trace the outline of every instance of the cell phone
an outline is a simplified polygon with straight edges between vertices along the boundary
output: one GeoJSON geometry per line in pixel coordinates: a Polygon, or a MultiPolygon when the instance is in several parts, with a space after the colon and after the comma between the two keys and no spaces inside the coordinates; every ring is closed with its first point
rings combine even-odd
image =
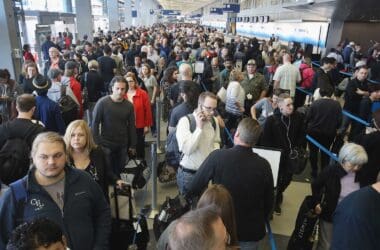
{"type": "Polygon", "coordinates": [[[203,114],[202,121],[206,121],[207,120],[207,116],[202,110],[202,116],[203,114]]]}

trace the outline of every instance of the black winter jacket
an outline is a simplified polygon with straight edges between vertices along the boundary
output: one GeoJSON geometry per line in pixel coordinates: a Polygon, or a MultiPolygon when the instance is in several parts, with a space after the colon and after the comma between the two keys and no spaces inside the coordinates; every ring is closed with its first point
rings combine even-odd
{"type": "Polygon", "coordinates": [[[279,109],[275,109],[273,115],[268,117],[266,122],[264,126],[263,132],[259,144],[262,146],[276,148],[282,150],[282,154],[281,159],[286,159],[290,152],[290,146],[288,136],[293,147],[300,147],[304,148],[306,144],[305,133],[305,129],[304,116],[300,113],[295,111],[288,117],[284,116],[280,113],[279,109]]]}
{"type": "Polygon", "coordinates": [[[68,241],[69,249],[92,250],[108,249],[108,241],[111,229],[111,215],[109,206],[106,201],[100,188],[91,178],[88,174],[82,171],[66,166],[65,171],[64,206],[62,211],[44,188],[37,183],[34,176],[35,167],[33,167],[23,179],[25,181],[27,196],[26,202],[17,204],[11,189],[8,189],[0,199],[0,249],[5,249],[5,245],[8,239],[10,232],[21,223],[25,221],[30,221],[36,218],[45,217],[55,222],[60,225],[68,241]],[[20,205],[24,205],[22,217],[20,215],[20,205]]]}
{"type": "MultiPolygon", "coordinates": [[[[321,200],[324,193],[323,201],[321,204],[322,212],[320,216],[324,221],[332,222],[332,216],[337,206],[339,198],[341,191],[341,180],[347,173],[339,163],[336,163],[325,168],[315,180],[311,183],[312,193],[313,197],[317,205],[321,200]]],[[[356,182],[358,178],[356,174],[356,182]]]]}

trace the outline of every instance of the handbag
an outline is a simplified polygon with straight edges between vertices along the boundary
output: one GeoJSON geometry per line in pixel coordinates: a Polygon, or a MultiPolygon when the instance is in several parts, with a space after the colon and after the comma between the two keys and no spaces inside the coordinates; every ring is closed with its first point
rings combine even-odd
{"type": "Polygon", "coordinates": [[[151,171],[150,167],[148,167],[145,161],[146,160],[137,160],[133,157],[131,157],[128,162],[125,166],[120,175],[122,180],[129,184],[135,189],[140,189],[144,187],[148,181],[151,175],[151,171]]]}
{"type": "Polygon", "coordinates": [[[314,243],[317,239],[318,235],[319,219],[319,214],[314,213],[314,209],[317,203],[311,195],[306,196],[299,209],[296,220],[295,227],[290,238],[288,243],[287,250],[312,250],[314,243]]]}
{"type": "Polygon", "coordinates": [[[290,172],[294,174],[301,174],[304,170],[306,167],[309,154],[307,150],[303,148],[299,147],[294,147],[296,148],[291,149],[290,153],[289,153],[287,165],[290,172]]]}
{"type": "Polygon", "coordinates": [[[226,103],[226,99],[227,93],[226,89],[222,86],[217,93],[217,97],[224,103],[226,103]]]}
{"type": "Polygon", "coordinates": [[[189,202],[185,199],[185,197],[180,194],[179,194],[174,198],[166,197],[166,198],[165,202],[161,205],[161,208],[158,214],[154,217],[153,228],[154,233],[156,240],[157,241],[158,241],[161,235],[169,225],[171,222],[177,219],[190,210],[190,206],[189,202]]]}
{"type": "Polygon", "coordinates": [[[89,100],[87,84],[87,76],[88,72],[86,72],[84,76],[84,86],[82,90],[82,98],[83,110],[87,110],[89,107],[89,100]]]}

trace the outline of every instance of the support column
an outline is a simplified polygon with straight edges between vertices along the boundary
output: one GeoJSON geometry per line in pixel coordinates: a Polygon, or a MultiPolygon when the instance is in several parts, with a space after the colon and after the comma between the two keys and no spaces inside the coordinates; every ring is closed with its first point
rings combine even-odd
{"type": "Polygon", "coordinates": [[[0,61],[0,68],[4,68],[8,69],[11,74],[11,77],[14,79],[19,76],[21,72],[22,56],[22,52],[20,36],[13,6],[13,1],[2,0],[4,1],[0,1],[0,30],[2,31],[2,35],[0,37],[0,51],[2,51],[2,58],[0,61]]]}
{"type": "Polygon", "coordinates": [[[140,0],[135,0],[135,8],[137,11],[137,18],[135,18],[135,26],[140,26],[144,25],[142,23],[142,1],[140,0]]]}
{"type": "Polygon", "coordinates": [[[76,0],[76,23],[78,34],[78,38],[82,40],[84,35],[88,35],[88,41],[92,41],[93,39],[93,35],[94,31],[92,13],[91,4],[91,0],[76,0]]]}
{"type": "Polygon", "coordinates": [[[116,31],[120,30],[120,25],[118,9],[118,1],[116,0],[107,0],[108,17],[109,21],[109,30],[112,31],[116,31]]]}
{"type": "Polygon", "coordinates": [[[127,27],[128,28],[132,26],[132,0],[125,0],[125,23],[127,27]]]}
{"type": "Polygon", "coordinates": [[[156,13],[152,14],[151,15],[151,10],[155,10],[156,8],[153,0],[148,0],[148,5],[146,9],[147,20],[146,25],[150,26],[154,24],[152,23],[155,23],[155,19],[156,13]]]}
{"type": "MultiPolygon", "coordinates": [[[[64,12],[69,13],[73,13],[72,1],[70,0],[64,0],[64,12]]],[[[75,1],[78,2],[77,0],[75,1]]]]}

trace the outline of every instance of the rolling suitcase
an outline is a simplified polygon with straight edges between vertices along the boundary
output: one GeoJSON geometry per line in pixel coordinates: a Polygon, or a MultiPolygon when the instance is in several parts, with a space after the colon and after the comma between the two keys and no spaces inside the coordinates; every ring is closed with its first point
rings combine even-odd
{"type": "Polygon", "coordinates": [[[112,227],[110,241],[110,250],[121,250],[134,249],[143,250],[147,249],[147,244],[149,241],[149,233],[146,218],[143,214],[139,214],[135,217],[133,214],[133,209],[131,187],[130,185],[126,185],[121,189],[119,189],[114,186],[110,187],[110,200],[112,219],[112,227]],[[132,246],[135,248],[128,248],[132,246]]]}

